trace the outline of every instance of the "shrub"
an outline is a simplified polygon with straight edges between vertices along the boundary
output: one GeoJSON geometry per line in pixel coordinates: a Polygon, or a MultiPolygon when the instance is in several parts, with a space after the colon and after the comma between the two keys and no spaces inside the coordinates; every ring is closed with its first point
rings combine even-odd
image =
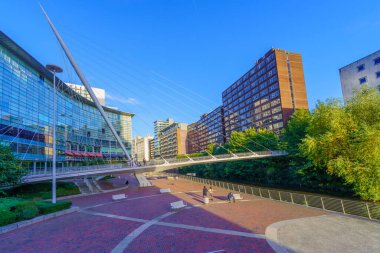
{"type": "Polygon", "coordinates": [[[40,214],[47,214],[70,208],[72,204],[72,202],[70,201],[61,201],[54,204],[49,202],[44,201],[40,201],[36,203],[40,214]]]}
{"type": "Polygon", "coordinates": [[[21,202],[16,205],[14,211],[17,215],[19,220],[29,219],[33,218],[38,215],[39,212],[36,203],[32,201],[24,201],[26,202],[21,202]]]}
{"type": "Polygon", "coordinates": [[[0,226],[2,226],[10,224],[15,222],[17,217],[18,216],[14,213],[10,211],[0,210],[0,226]]]}

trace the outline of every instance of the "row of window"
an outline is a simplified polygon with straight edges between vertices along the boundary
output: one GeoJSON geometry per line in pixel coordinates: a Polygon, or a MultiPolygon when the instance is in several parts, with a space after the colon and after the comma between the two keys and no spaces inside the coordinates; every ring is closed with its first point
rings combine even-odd
{"type": "MultiPolygon", "coordinates": [[[[364,77],[359,78],[359,84],[363,84],[367,83],[367,77],[366,76],[364,77]]],[[[379,71],[375,73],[377,79],[380,78],[380,71],[379,71]]]]}
{"type": "MultiPolygon", "coordinates": [[[[360,64],[362,65],[357,66],[357,71],[360,72],[365,70],[365,64],[360,64]]],[[[373,60],[374,61],[374,65],[376,65],[380,64],[380,57],[378,57],[373,60]]]]}

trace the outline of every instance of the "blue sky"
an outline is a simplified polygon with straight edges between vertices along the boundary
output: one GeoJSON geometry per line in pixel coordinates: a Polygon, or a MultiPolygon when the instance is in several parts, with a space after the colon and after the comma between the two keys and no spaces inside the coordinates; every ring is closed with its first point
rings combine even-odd
{"type": "MultiPolygon", "coordinates": [[[[191,123],[197,120],[201,114],[210,111],[221,103],[221,92],[253,66],[254,62],[272,47],[302,53],[310,109],[314,107],[317,101],[333,97],[342,98],[338,69],[379,49],[380,41],[380,1],[292,1],[194,0],[113,0],[79,1],[75,0],[55,1],[40,0],[68,45],[92,86],[106,89],[108,105],[136,114],[133,123],[133,135],[152,133],[154,120],[171,117],[178,121],[191,123]]],[[[59,76],[67,82],[79,82],[64,56],[38,6],[37,1],[29,0],[1,0],[0,5],[0,29],[43,64],[54,63],[61,65],[65,72],[59,76]]]]}

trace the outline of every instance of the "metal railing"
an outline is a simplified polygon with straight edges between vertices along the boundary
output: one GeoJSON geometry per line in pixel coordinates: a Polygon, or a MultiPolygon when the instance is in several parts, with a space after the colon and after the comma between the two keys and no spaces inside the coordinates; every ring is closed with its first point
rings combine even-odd
{"type": "Polygon", "coordinates": [[[380,204],[372,203],[371,202],[355,201],[342,199],[297,193],[285,191],[280,191],[272,189],[242,185],[239,184],[196,177],[185,175],[166,173],[168,175],[175,176],[203,184],[226,189],[233,191],[252,195],[273,200],[294,204],[302,205],[308,207],[312,207],[335,212],[368,218],[372,220],[380,220],[380,204]]]}
{"type": "MultiPolygon", "coordinates": [[[[196,161],[209,160],[213,162],[222,159],[231,158],[231,162],[235,158],[253,157],[258,156],[256,157],[276,156],[287,155],[286,151],[260,151],[252,153],[251,152],[239,153],[235,153],[236,157],[232,154],[226,154],[210,156],[195,157],[189,158],[175,158],[163,160],[164,159],[156,159],[148,161],[145,164],[141,162],[133,165],[130,163],[108,164],[89,165],[77,166],[65,166],[63,163],[62,166],[57,166],[56,170],[58,174],[66,174],[78,172],[91,171],[96,171],[108,169],[110,170],[114,169],[129,168],[142,168],[146,166],[156,166],[170,164],[182,163],[184,166],[187,162],[190,165],[196,161]]],[[[27,173],[26,177],[34,177],[50,175],[52,174],[51,168],[43,168],[33,169],[31,167],[27,173]]]]}

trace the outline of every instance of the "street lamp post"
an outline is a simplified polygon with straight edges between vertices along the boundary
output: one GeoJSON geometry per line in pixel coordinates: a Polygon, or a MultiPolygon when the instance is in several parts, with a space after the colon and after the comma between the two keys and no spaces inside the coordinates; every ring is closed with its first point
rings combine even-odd
{"type": "Polygon", "coordinates": [[[52,64],[48,64],[47,66],[46,64],[46,68],[53,73],[53,85],[54,89],[53,102],[53,150],[52,179],[52,203],[56,203],[56,73],[60,73],[63,71],[62,68],[52,64]]]}

